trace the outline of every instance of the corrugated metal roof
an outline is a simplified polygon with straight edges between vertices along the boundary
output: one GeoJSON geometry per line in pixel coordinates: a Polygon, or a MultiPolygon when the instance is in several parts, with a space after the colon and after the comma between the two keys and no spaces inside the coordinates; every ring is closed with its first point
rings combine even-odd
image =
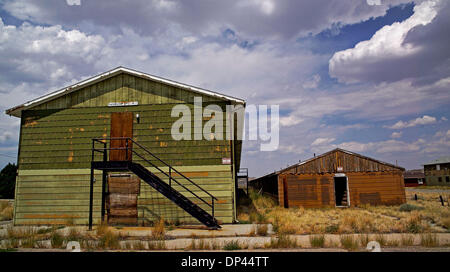
{"type": "Polygon", "coordinates": [[[437,164],[450,163],[450,156],[446,156],[439,158],[424,164],[425,165],[432,165],[437,164]]]}
{"type": "Polygon", "coordinates": [[[4,111],[9,115],[20,117],[22,111],[52,100],[75,91],[92,84],[121,73],[125,73],[159,82],[176,87],[206,95],[231,101],[242,104],[245,104],[245,100],[222,94],[208,90],[167,79],[120,66],[116,68],[98,75],[79,82],[59,90],[50,93],[4,111]]]}

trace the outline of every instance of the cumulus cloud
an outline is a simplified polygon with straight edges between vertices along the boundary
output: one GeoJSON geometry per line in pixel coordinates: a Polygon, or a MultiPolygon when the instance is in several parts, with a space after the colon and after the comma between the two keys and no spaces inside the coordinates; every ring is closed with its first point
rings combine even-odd
{"type": "Polygon", "coordinates": [[[290,38],[311,33],[316,33],[333,26],[358,23],[374,17],[383,16],[392,5],[409,2],[409,0],[398,0],[384,1],[379,5],[370,5],[364,0],[309,0],[305,1],[287,0],[280,1],[266,0],[197,1],[156,0],[114,1],[100,0],[83,2],[76,10],[66,4],[80,1],[72,0],[67,2],[58,0],[39,1],[29,0],[4,0],[2,8],[18,18],[38,23],[53,24],[60,24],[66,27],[83,26],[80,22],[92,22],[95,26],[114,27],[119,31],[121,26],[126,26],[134,29],[140,33],[159,33],[168,27],[175,25],[191,33],[208,33],[213,27],[230,27],[252,37],[279,37],[290,38]]]}
{"type": "Polygon", "coordinates": [[[313,75],[311,79],[302,84],[303,88],[308,89],[313,89],[317,88],[321,79],[320,75],[317,74],[313,75]]]}
{"type": "Polygon", "coordinates": [[[81,5],[81,0],[66,0],[67,5],[72,6],[77,6],[81,5]]]}
{"type": "MultiPolygon", "coordinates": [[[[328,150],[339,145],[381,155],[387,158],[394,156],[392,152],[376,153],[385,146],[416,153],[435,150],[444,135],[432,139],[435,145],[422,144],[417,139],[406,143],[395,138],[388,141],[373,139],[368,143],[361,140],[366,130],[379,126],[371,121],[400,120],[402,116],[417,115],[449,104],[450,73],[443,68],[434,73],[437,80],[418,82],[407,77],[391,80],[364,80],[358,85],[343,85],[331,80],[321,72],[331,56],[313,53],[292,40],[298,36],[317,33],[327,28],[364,21],[372,17],[384,15],[389,6],[408,1],[382,1],[381,6],[371,6],[362,0],[334,1],[252,1],[197,1],[193,2],[165,0],[107,1],[83,1],[81,6],[68,6],[66,1],[0,0],[0,4],[10,15],[32,22],[17,26],[0,23],[0,108],[5,109],[69,84],[120,65],[246,99],[249,104],[279,104],[282,111],[280,122],[282,126],[279,151],[261,155],[256,144],[244,142],[243,160],[258,175],[275,161],[281,165],[328,150]],[[339,122],[329,121],[330,117],[339,122]]],[[[414,48],[432,48],[445,55],[448,49],[438,49],[443,40],[435,38],[446,22],[441,10],[446,7],[439,4],[436,8],[437,16],[422,28],[418,25],[409,30],[404,40],[414,48]],[[425,39],[419,38],[420,33],[430,35],[425,39]]],[[[0,124],[15,135],[10,141],[18,138],[18,119],[0,115],[0,124]]],[[[426,58],[424,69],[433,68],[426,58]]],[[[420,55],[420,50],[407,56],[420,55]]]]}
{"type": "Polygon", "coordinates": [[[393,129],[400,129],[417,126],[420,125],[426,125],[433,124],[437,122],[437,119],[434,117],[426,115],[422,116],[424,117],[419,117],[413,120],[411,120],[406,122],[402,121],[398,121],[398,122],[391,126],[387,126],[388,128],[393,129]]]}
{"type": "Polygon", "coordinates": [[[328,144],[334,141],[336,139],[334,138],[318,138],[314,140],[311,144],[311,146],[315,146],[324,145],[328,144]]]}
{"type": "Polygon", "coordinates": [[[402,134],[402,132],[394,132],[391,134],[391,138],[401,138],[402,134]]]}
{"type": "Polygon", "coordinates": [[[412,77],[416,83],[421,83],[439,80],[444,75],[450,75],[450,52],[442,47],[446,44],[449,44],[450,40],[448,33],[450,2],[439,0],[429,0],[414,6],[414,15],[402,22],[398,22],[385,26],[376,32],[370,40],[358,43],[355,47],[335,53],[329,62],[329,69],[330,75],[345,83],[370,82],[392,82],[412,77]]]}

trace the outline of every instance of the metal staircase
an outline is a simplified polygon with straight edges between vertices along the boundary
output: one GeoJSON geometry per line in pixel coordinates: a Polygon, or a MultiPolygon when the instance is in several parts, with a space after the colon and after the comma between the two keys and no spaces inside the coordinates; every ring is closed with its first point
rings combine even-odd
{"type": "Polygon", "coordinates": [[[94,169],[103,171],[102,194],[102,222],[104,219],[105,211],[104,207],[105,201],[106,173],[111,172],[128,171],[132,172],[149,185],[206,226],[211,229],[216,229],[221,228],[214,216],[214,201],[218,199],[202,188],[170,165],[160,159],[143,146],[132,139],[128,137],[115,137],[113,138],[96,138],[92,139],[91,185],[90,190],[89,229],[92,229],[92,215],[93,195],[94,169]],[[210,214],[172,187],[173,182],[185,190],[187,194],[191,195],[212,209],[210,214]],[[150,165],[168,178],[169,182],[167,183],[140,164],[132,161],[133,154],[150,165]],[[119,149],[125,152],[125,160],[117,161],[108,160],[108,151],[118,152],[119,149]],[[206,194],[211,201],[209,202],[185,186],[188,185],[193,185],[202,192],[206,194]],[[150,156],[161,164],[169,168],[168,172],[164,171],[144,155],[150,156]],[[123,141],[124,147],[108,147],[108,141],[123,141]],[[101,161],[96,161],[95,152],[103,154],[101,161]],[[176,172],[177,178],[172,175],[176,172]],[[101,144],[101,148],[96,147],[101,144]],[[183,185],[182,181],[186,182],[183,185]]]}

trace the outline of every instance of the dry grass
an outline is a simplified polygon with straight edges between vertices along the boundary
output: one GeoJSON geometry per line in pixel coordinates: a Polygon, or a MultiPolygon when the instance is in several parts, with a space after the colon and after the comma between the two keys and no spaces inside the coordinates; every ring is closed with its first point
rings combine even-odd
{"type": "Polygon", "coordinates": [[[164,239],[165,235],[165,226],[164,219],[162,218],[156,222],[152,230],[152,231],[151,235],[153,239],[155,239],[159,240],[164,239]]]}
{"type": "Polygon", "coordinates": [[[191,243],[187,248],[187,250],[211,250],[212,248],[211,243],[208,241],[203,240],[205,239],[192,239],[191,243]]]}
{"type": "Polygon", "coordinates": [[[323,248],[325,245],[325,237],[322,233],[322,235],[312,235],[309,237],[310,243],[312,247],[323,248]]]}
{"type": "Polygon", "coordinates": [[[400,241],[402,246],[413,246],[414,244],[414,236],[412,235],[403,234],[401,237],[401,241],[400,241]]]}
{"type": "Polygon", "coordinates": [[[358,249],[359,247],[358,241],[357,241],[353,235],[341,235],[340,238],[341,246],[346,249],[350,251],[354,251],[358,249]]]}
{"type": "Polygon", "coordinates": [[[51,234],[50,239],[52,248],[61,248],[63,245],[64,241],[64,237],[56,231],[53,231],[51,234]]]}
{"type": "Polygon", "coordinates": [[[14,209],[12,203],[11,203],[8,201],[4,201],[0,200],[0,221],[8,220],[12,220],[13,218],[13,213],[14,209]]]}
{"type": "Polygon", "coordinates": [[[1,207],[0,214],[0,221],[7,220],[12,220],[13,218],[13,214],[14,208],[11,206],[7,205],[6,207],[2,208],[1,207]]]}
{"type": "Polygon", "coordinates": [[[255,230],[255,234],[259,236],[266,236],[268,232],[268,225],[266,224],[257,224],[255,228],[256,228],[255,230]]]}
{"type": "MultiPolygon", "coordinates": [[[[441,206],[439,199],[439,193],[427,192],[407,192],[407,200],[409,205],[397,206],[376,206],[366,205],[343,209],[330,208],[308,209],[295,207],[287,209],[277,206],[271,198],[259,195],[255,191],[250,190],[251,203],[244,207],[239,207],[238,217],[240,221],[246,221],[257,223],[264,221],[272,224],[274,232],[285,234],[319,234],[332,233],[336,234],[371,233],[411,233],[444,232],[450,230],[450,209],[441,206]],[[414,193],[418,195],[419,201],[412,200],[414,193]]],[[[446,200],[449,196],[441,194],[446,200]]]]}
{"type": "Polygon", "coordinates": [[[233,241],[226,242],[223,247],[224,250],[240,250],[241,248],[238,242],[233,240],[233,241]]]}
{"type": "Polygon", "coordinates": [[[295,239],[292,238],[288,235],[281,233],[276,238],[272,237],[269,243],[265,245],[265,248],[272,248],[276,249],[283,248],[296,248],[300,247],[295,239]]]}
{"type": "Polygon", "coordinates": [[[119,238],[119,236],[111,231],[108,231],[102,235],[99,239],[99,244],[98,246],[103,249],[120,249],[119,238]]]}
{"type": "Polygon", "coordinates": [[[439,246],[439,241],[436,234],[432,234],[428,233],[426,234],[421,234],[420,239],[421,237],[420,245],[424,247],[435,247],[439,246]]]}
{"type": "Polygon", "coordinates": [[[108,226],[106,222],[102,222],[101,224],[97,226],[96,230],[96,234],[99,236],[103,236],[106,232],[108,232],[109,227],[108,226]]]}

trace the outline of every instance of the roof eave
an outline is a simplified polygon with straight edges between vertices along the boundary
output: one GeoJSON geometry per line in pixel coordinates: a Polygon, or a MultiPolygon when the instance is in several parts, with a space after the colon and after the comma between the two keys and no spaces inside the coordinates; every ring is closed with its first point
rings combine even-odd
{"type": "Polygon", "coordinates": [[[12,108],[6,110],[5,113],[11,116],[20,117],[22,111],[60,97],[64,95],[75,91],[79,89],[90,85],[102,80],[116,75],[122,73],[128,73],[137,76],[184,89],[194,92],[203,94],[245,105],[245,100],[225,95],[204,89],[170,80],[123,67],[118,67],[93,77],[83,80],[77,83],[56,91],[50,93],[12,108]]]}

